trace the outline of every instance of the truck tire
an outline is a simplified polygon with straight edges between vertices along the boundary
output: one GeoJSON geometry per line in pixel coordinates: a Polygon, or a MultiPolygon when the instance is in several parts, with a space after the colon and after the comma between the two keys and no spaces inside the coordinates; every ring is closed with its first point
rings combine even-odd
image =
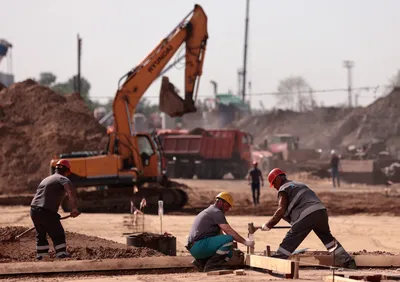
{"type": "Polygon", "coordinates": [[[181,176],[181,171],[179,169],[179,163],[175,162],[168,162],[167,167],[167,174],[169,178],[180,178],[181,176]]]}
{"type": "Polygon", "coordinates": [[[239,179],[241,180],[245,178],[248,172],[248,171],[247,167],[243,164],[238,168],[238,170],[234,172],[232,172],[232,176],[233,175],[235,179],[239,179]]]}

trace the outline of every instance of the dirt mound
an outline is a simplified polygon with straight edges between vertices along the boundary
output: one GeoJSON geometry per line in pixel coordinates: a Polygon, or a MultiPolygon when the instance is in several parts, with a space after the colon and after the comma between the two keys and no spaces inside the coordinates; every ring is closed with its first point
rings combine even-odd
{"type": "MultiPolygon", "coordinates": [[[[140,248],[129,246],[105,239],[72,232],[66,232],[67,242],[67,250],[71,255],[71,259],[77,260],[96,259],[121,258],[131,258],[155,256],[164,256],[164,254],[152,249],[140,247],[140,248]]],[[[21,261],[35,261],[36,250],[35,249],[35,230],[23,236],[20,240],[15,240],[15,237],[28,229],[20,226],[9,227],[0,228],[0,262],[21,261]]],[[[54,257],[54,251],[51,246],[50,255],[50,257],[54,257]]],[[[51,240],[48,238],[50,245],[52,246],[51,240]]]]}
{"type": "Polygon", "coordinates": [[[337,127],[333,133],[333,141],[336,143],[340,143],[345,146],[352,144],[359,143],[369,142],[373,139],[378,139],[387,140],[389,146],[396,145],[397,149],[400,149],[400,121],[400,88],[396,88],[387,96],[379,99],[369,106],[365,108],[359,108],[352,111],[342,122],[338,122],[337,127]]]}
{"type": "Polygon", "coordinates": [[[328,108],[317,108],[313,111],[301,113],[298,112],[279,110],[263,115],[246,117],[232,124],[232,127],[241,129],[250,133],[254,136],[254,144],[260,144],[267,138],[274,134],[283,133],[289,133],[300,137],[300,146],[303,148],[317,148],[326,149],[337,148],[341,146],[347,146],[351,144],[360,145],[365,142],[369,142],[373,139],[382,139],[386,140],[389,147],[394,150],[400,150],[400,88],[396,88],[387,96],[379,99],[369,106],[365,108],[346,109],[330,107],[328,108]]]}
{"type": "MultiPolygon", "coordinates": [[[[317,195],[321,200],[328,211],[329,215],[339,216],[340,215],[366,214],[377,215],[383,214],[400,215],[400,197],[396,196],[388,196],[382,192],[355,192],[351,191],[345,192],[331,192],[315,191],[317,195]]],[[[275,212],[278,206],[277,198],[275,194],[261,193],[260,201],[260,205],[254,206],[250,195],[243,193],[231,193],[236,202],[234,208],[229,211],[229,215],[246,215],[269,216],[275,212]]],[[[182,211],[169,214],[197,214],[214,202],[214,197],[220,192],[211,190],[202,191],[194,187],[187,189],[189,201],[182,211]]]]}
{"type": "Polygon", "coordinates": [[[0,163],[0,193],[10,193],[33,192],[42,178],[49,174],[49,162],[54,156],[64,152],[87,150],[104,150],[107,142],[106,129],[97,122],[79,94],[60,95],[48,88],[40,85],[31,79],[11,85],[8,89],[3,89],[0,93],[0,142],[1,146],[0,163]]]}

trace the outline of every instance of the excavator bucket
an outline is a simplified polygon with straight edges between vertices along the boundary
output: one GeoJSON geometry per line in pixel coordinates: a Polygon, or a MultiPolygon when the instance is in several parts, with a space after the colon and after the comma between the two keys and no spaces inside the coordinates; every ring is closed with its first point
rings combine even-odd
{"type": "Polygon", "coordinates": [[[162,79],[162,83],[160,91],[160,95],[159,106],[160,111],[165,113],[172,117],[180,117],[187,113],[196,112],[197,110],[194,105],[194,101],[192,99],[188,99],[184,100],[178,95],[178,91],[172,83],[170,83],[168,77],[164,76],[162,79]]]}

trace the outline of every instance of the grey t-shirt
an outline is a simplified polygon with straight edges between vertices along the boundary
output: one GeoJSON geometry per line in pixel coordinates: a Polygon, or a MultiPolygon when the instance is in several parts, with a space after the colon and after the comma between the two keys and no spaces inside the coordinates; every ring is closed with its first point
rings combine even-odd
{"type": "Polygon", "coordinates": [[[219,224],[227,224],[227,221],[223,212],[219,209],[213,205],[210,206],[198,214],[195,219],[190,232],[188,239],[189,244],[202,239],[215,236],[220,234],[221,230],[220,229],[219,224]]]}
{"type": "Polygon", "coordinates": [[[49,176],[42,180],[38,187],[35,195],[31,203],[31,206],[35,206],[40,207],[56,212],[58,212],[59,207],[65,195],[64,185],[68,184],[72,186],[72,184],[68,178],[64,176],[57,173],[53,173],[55,174],[49,176]]]}

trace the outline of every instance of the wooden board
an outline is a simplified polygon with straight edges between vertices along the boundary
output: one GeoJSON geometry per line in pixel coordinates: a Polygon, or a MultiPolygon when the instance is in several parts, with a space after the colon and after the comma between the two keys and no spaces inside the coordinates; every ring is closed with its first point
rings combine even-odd
{"type": "Polygon", "coordinates": [[[190,256],[168,256],[164,257],[150,257],[136,258],[114,259],[92,260],[51,261],[30,262],[8,263],[0,263],[0,275],[22,274],[41,273],[75,272],[95,271],[116,270],[134,270],[147,269],[170,268],[187,268],[192,267],[191,261],[194,259],[190,256]]]}
{"type": "MultiPolygon", "coordinates": [[[[355,255],[354,258],[358,267],[400,267],[400,256],[392,255],[355,255]]],[[[300,255],[300,266],[304,266],[309,265],[311,266],[316,265],[323,265],[332,266],[332,255],[325,255],[303,256],[300,255]]]]}
{"type": "Polygon", "coordinates": [[[207,272],[207,275],[210,276],[215,275],[219,275],[232,274],[233,272],[233,270],[218,270],[214,271],[211,271],[207,272]]]}
{"type": "Polygon", "coordinates": [[[273,271],[274,272],[282,274],[291,274],[291,276],[294,272],[294,261],[282,259],[263,256],[257,255],[246,255],[245,264],[246,265],[250,267],[260,268],[273,271]]]}
{"type": "Polygon", "coordinates": [[[327,276],[323,277],[323,281],[327,282],[331,282],[335,281],[340,282],[358,282],[361,280],[356,280],[342,277],[340,276],[336,276],[335,274],[334,278],[332,275],[327,276]]]}

